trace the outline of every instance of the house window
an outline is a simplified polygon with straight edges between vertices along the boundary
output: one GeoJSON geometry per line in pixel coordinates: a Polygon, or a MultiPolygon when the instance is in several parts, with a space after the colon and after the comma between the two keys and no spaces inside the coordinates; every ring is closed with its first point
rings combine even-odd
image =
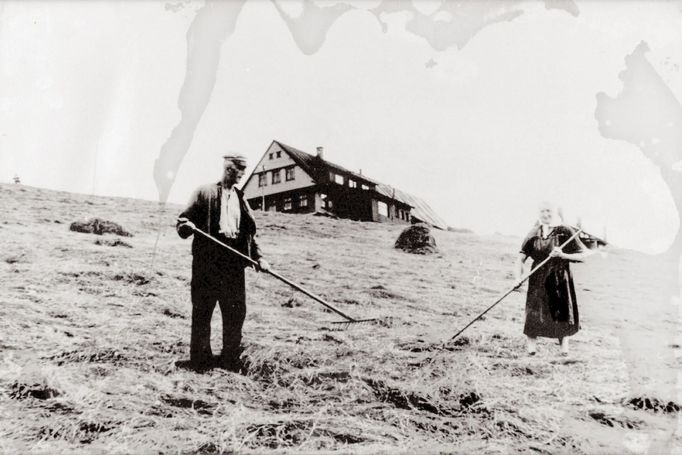
{"type": "Polygon", "coordinates": [[[352,188],[356,188],[357,186],[357,182],[355,180],[349,179],[349,187],[352,188]]]}
{"type": "Polygon", "coordinates": [[[279,158],[281,158],[281,151],[277,151],[276,153],[276,157],[279,158]]]}
{"type": "Polygon", "coordinates": [[[344,184],[344,178],[342,175],[336,174],[335,173],[334,178],[335,183],[342,185],[344,184]]]}
{"type": "Polygon", "coordinates": [[[369,186],[365,184],[362,184],[361,186],[362,190],[369,190],[369,186]]]}
{"type": "Polygon", "coordinates": [[[295,168],[293,167],[289,167],[291,168],[286,168],[285,173],[285,177],[286,181],[289,181],[294,180],[295,176],[294,171],[295,168]]]}
{"type": "Polygon", "coordinates": [[[285,198],[284,199],[284,210],[291,210],[292,208],[292,199],[291,197],[287,197],[285,198]]]}
{"type": "Polygon", "coordinates": [[[307,207],[308,205],[308,200],[307,195],[299,195],[299,207],[307,207]]]}
{"type": "Polygon", "coordinates": [[[385,217],[388,217],[388,207],[386,203],[381,201],[378,201],[378,211],[379,215],[381,215],[385,217]]]}
{"type": "Polygon", "coordinates": [[[332,202],[325,193],[320,193],[320,197],[323,203],[323,207],[326,209],[331,209],[333,208],[333,204],[332,202]]]}
{"type": "Polygon", "coordinates": [[[267,173],[262,173],[258,175],[258,186],[261,187],[267,186],[267,173]]]}
{"type": "Polygon", "coordinates": [[[274,155],[273,153],[269,153],[269,159],[272,160],[274,155]]]}
{"type": "Polygon", "coordinates": [[[279,169],[274,171],[272,171],[272,184],[277,184],[281,182],[281,177],[279,169]]]}

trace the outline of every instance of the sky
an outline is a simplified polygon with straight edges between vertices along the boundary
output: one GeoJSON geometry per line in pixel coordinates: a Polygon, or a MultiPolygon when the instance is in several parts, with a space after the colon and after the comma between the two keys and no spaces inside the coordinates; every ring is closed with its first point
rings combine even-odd
{"type": "Polygon", "coordinates": [[[223,153],[237,150],[255,164],[273,139],[312,153],[322,145],[328,160],[425,199],[451,226],[469,228],[482,234],[499,233],[523,236],[537,219],[538,202],[549,199],[562,208],[568,223],[580,218],[585,229],[623,247],[657,254],[669,247],[680,226],[674,199],[656,164],[633,143],[602,136],[595,114],[598,92],[615,98],[622,89],[626,59],[642,41],[649,47],[645,57],[678,101],[682,99],[682,1],[558,1],[564,7],[546,8],[555,2],[463,2],[458,10],[438,1],[296,1],[248,0],[234,15],[234,27],[217,46],[217,67],[199,87],[206,98],[205,109],[194,92],[181,93],[185,79],[198,74],[188,57],[188,45],[198,53],[205,44],[188,31],[205,2],[171,1],[32,1],[0,2],[0,181],[8,182],[17,174],[24,184],[76,192],[159,200],[160,188],[154,177],[155,162],[171,141],[176,127],[194,119],[179,146],[181,160],[169,175],[168,201],[184,203],[197,185],[219,179],[223,153]],[[333,21],[324,15],[305,17],[312,7],[337,8],[333,21]],[[454,23],[445,33],[438,25],[454,23]]]}

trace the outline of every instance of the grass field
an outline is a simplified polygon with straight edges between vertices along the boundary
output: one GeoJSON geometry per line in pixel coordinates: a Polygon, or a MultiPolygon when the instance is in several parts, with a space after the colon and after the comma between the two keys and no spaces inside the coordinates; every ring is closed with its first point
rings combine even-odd
{"type": "MultiPolygon", "coordinates": [[[[217,370],[199,374],[177,369],[173,362],[188,358],[191,304],[189,300],[190,242],[178,238],[172,225],[181,207],[167,206],[163,211],[154,202],[80,195],[7,184],[0,185],[0,270],[3,290],[0,311],[0,450],[4,452],[83,453],[285,453],[321,452],[386,453],[682,453],[678,373],[682,367],[679,324],[679,282],[678,259],[610,248],[573,267],[583,328],[572,340],[571,356],[562,358],[554,341],[541,340],[537,357],[526,356],[523,337],[524,293],[513,294],[453,343],[448,339],[513,283],[512,269],[520,238],[435,231],[439,254],[424,256],[407,254],[392,247],[403,226],[271,213],[256,213],[260,244],[275,270],[306,286],[356,318],[382,318],[379,323],[358,325],[343,331],[332,330],[337,317],[314,301],[266,275],[247,270],[247,318],[244,330],[246,375],[217,370]],[[134,237],[100,236],[69,231],[69,223],[95,216],[121,223],[134,237]]],[[[214,317],[214,351],[220,350],[219,309],[214,317]]]]}

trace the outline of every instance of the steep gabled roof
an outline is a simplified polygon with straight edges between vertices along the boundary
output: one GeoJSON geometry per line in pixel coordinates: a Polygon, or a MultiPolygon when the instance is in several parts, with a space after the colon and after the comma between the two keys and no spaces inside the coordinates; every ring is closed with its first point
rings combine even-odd
{"type": "Polygon", "coordinates": [[[285,151],[287,152],[298,165],[302,167],[305,172],[315,179],[327,174],[330,171],[352,175],[356,179],[374,185],[378,183],[367,177],[344,168],[343,167],[320,158],[318,156],[307,153],[285,144],[278,141],[274,141],[285,151]]]}
{"type": "Polygon", "coordinates": [[[424,200],[393,187],[383,184],[378,184],[376,188],[377,192],[385,196],[390,197],[412,206],[411,215],[420,220],[440,229],[447,230],[448,226],[447,222],[438,215],[424,200]]]}
{"type": "Polygon", "coordinates": [[[326,175],[330,171],[352,175],[355,179],[369,183],[377,193],[388,198],[394,199],[412,207],[411,213],[414,217],[435,227],[445,230],[448,228],[447,222],[439,216],[436,213],[425,201],[415,196],[368,178],[365,176],[348,170],[343,167],[302,151],[278,141],[273,141],[289,154],[294,161],[307,173],[314,179],[319,179],[326,175]]]}

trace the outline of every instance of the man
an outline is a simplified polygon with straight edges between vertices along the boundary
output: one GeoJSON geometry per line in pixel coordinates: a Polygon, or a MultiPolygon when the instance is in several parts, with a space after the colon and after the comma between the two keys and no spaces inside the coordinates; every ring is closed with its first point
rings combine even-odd
{"type": "MultiPolygon", "coordinates": [[[[210,344],[211,319],[216,303],[220,304],[223,326],[223,346],[218,365],[231,371],[239,371],[240,345],[246,310],[244,269],[249,263],[232,252],[200,234],[195,234],[192,245],[192,279],[191,283],[192,319],[189,368],[197,370],[205,370],[215,365],[210,344]]],[[[176,227],[178,233],[183,239],[192,236],[196,227],[259,263],[257,270],[269,270],[269,265],[262,257],[261,252],[255,240],[256,225],[248,204],[244,199],[242,191],[235,186],[243,176],[247,161],[242,155],[225,155],[222,181],[202,186],[194,193],[187,207],[179,216],[176,227]]]]}

